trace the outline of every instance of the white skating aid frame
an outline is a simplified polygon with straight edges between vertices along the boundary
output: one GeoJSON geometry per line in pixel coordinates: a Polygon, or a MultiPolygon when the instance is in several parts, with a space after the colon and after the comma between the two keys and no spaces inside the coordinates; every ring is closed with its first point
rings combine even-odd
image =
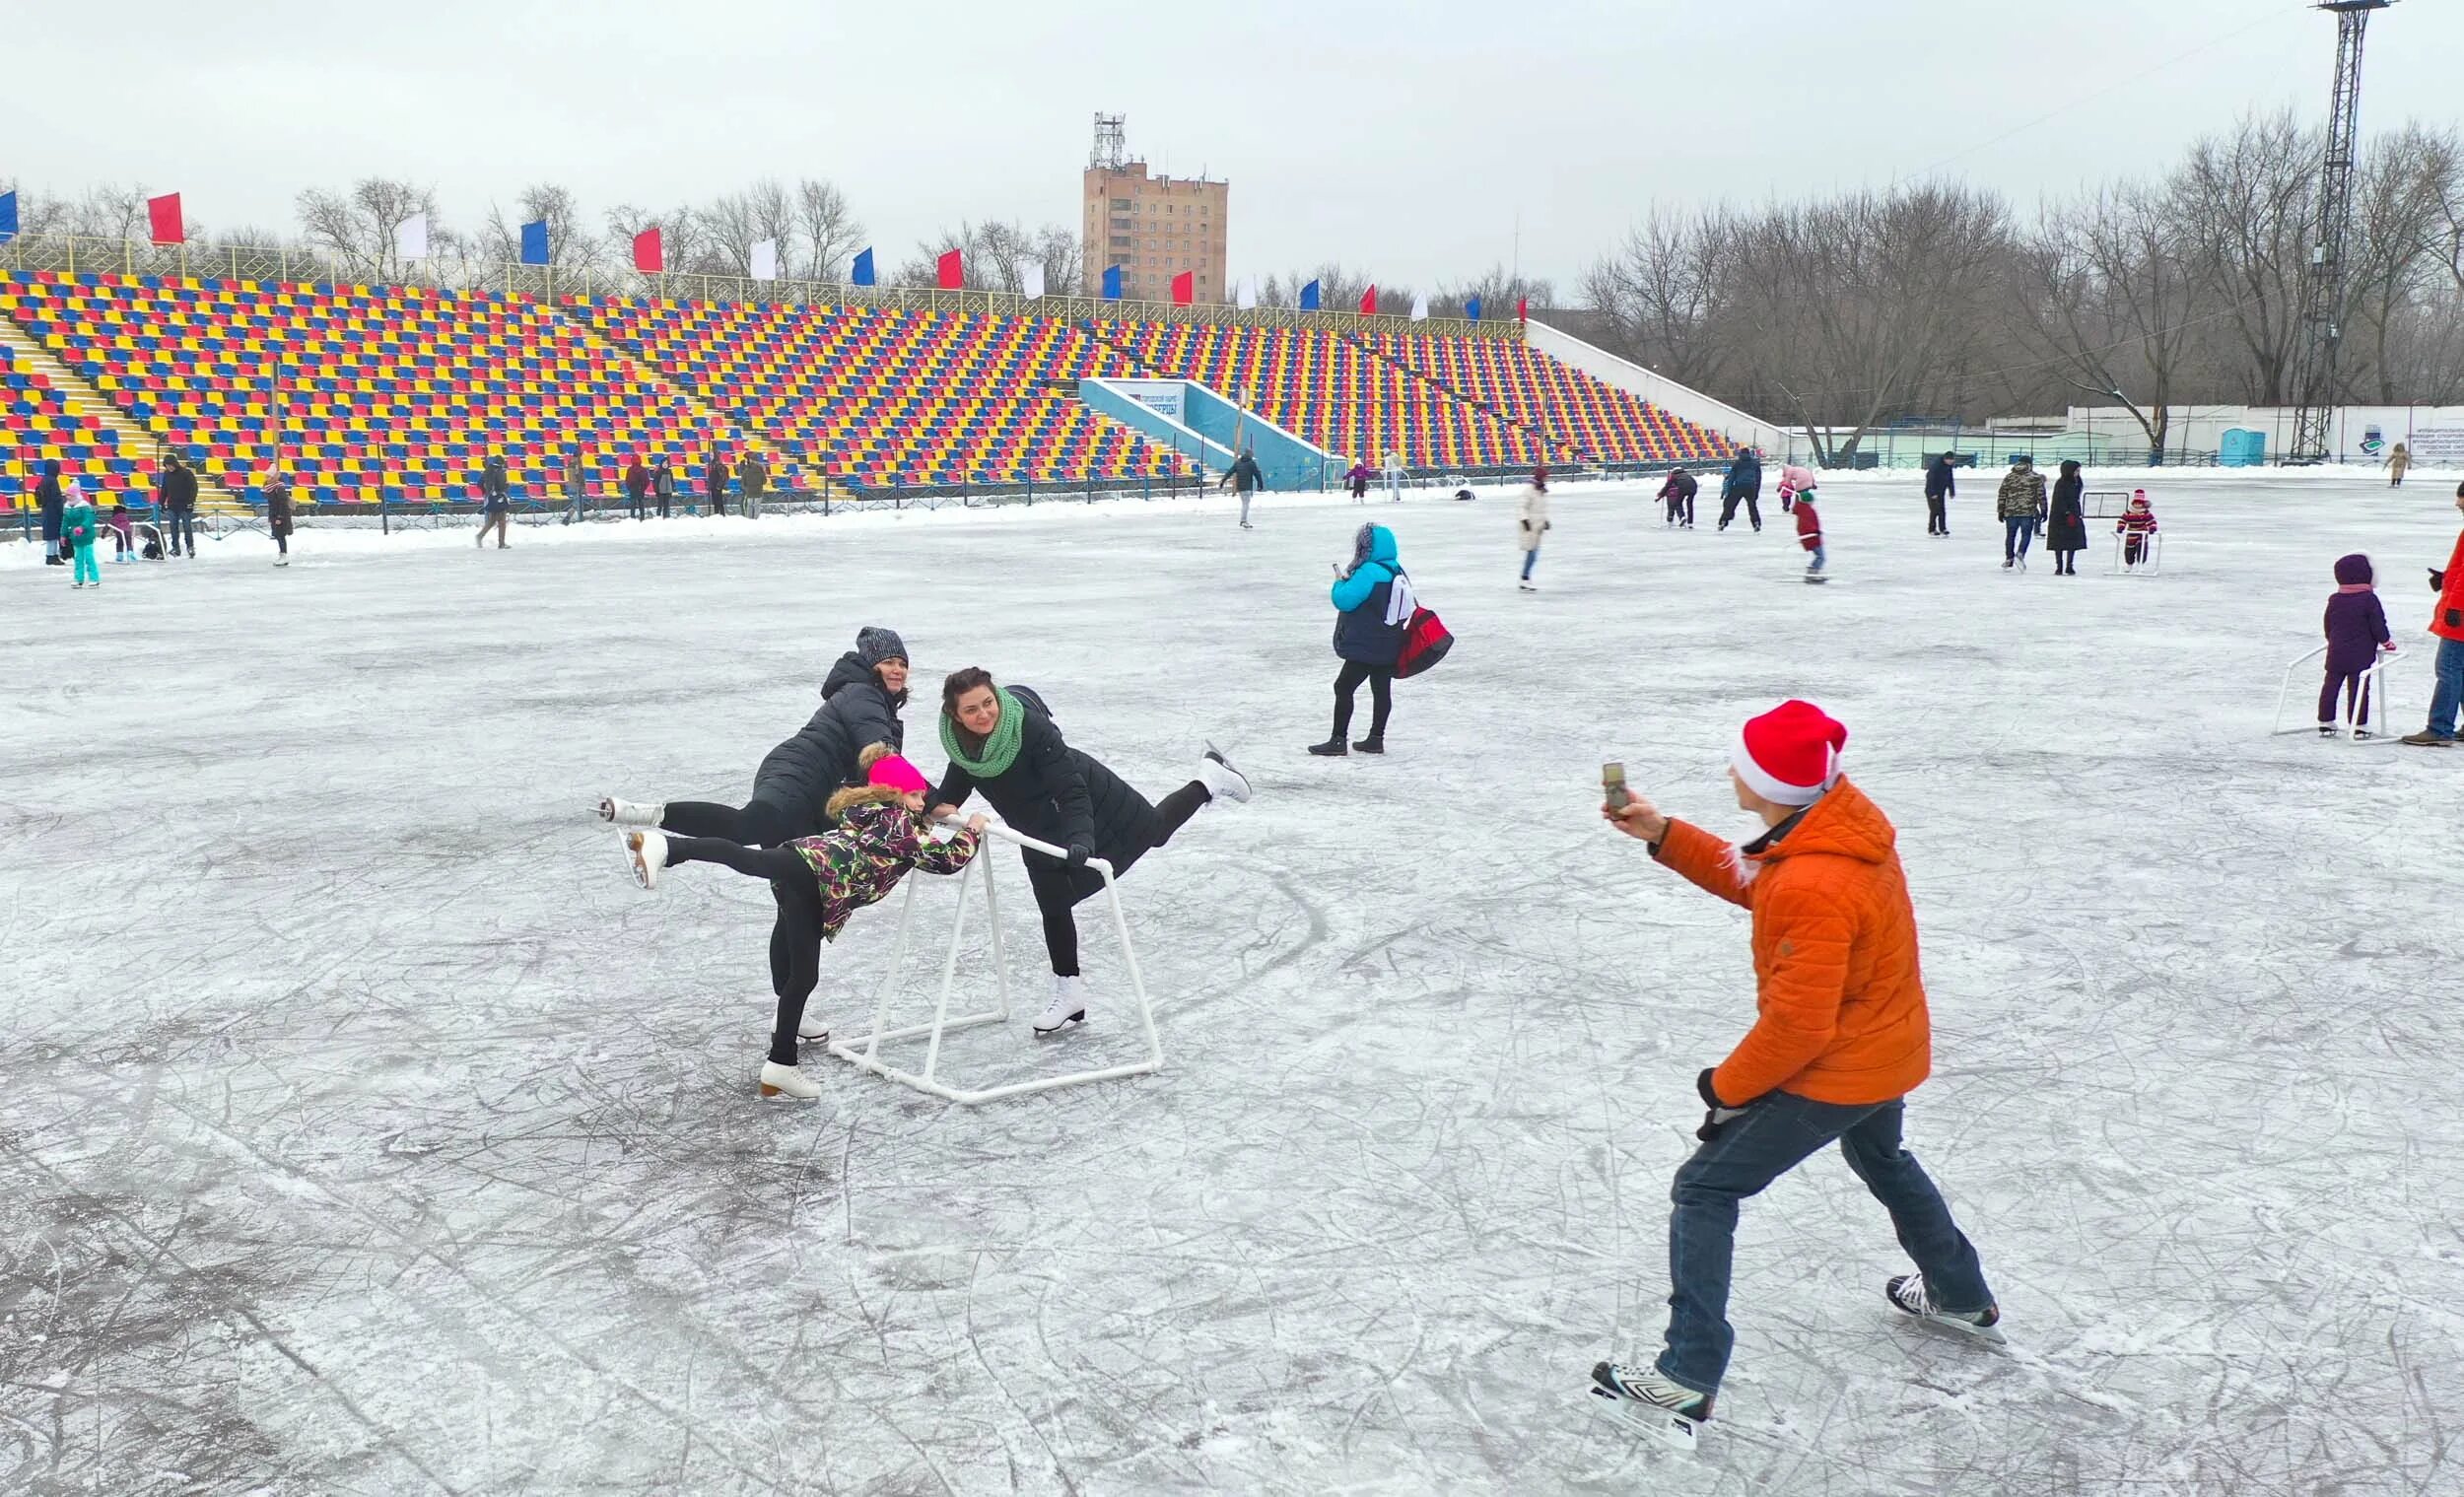
{"type": "MultiPolygon", "coordinates": [[[[2375,732],[2370,743],[2379,744],[2398,742],[2386,681],[2386,666],[2403,657],[2402,651],[2381,652],[2363,672],[2362,682],[2377,727],[2372,731],[2368,720],[2357,720],[2347,715],[2344,707],[2339,707],[2339,736],[2358,743],[2362,730],[2375,732]]],[[[2314,732],[2316,723],[2306,721],[2288,728],[2283,720],[2289,704],[2296,700],[2300,693],[2315,693],[2318,681],[2314,674],[2305,684],[2296,685],[2295,673],[2323,657],[2328,646],[2322,644],[2289,664],[2282,680],[2272,734],[2314,732]]]]}
{"type": "Polygon", "coordinates": [[[970,1090],[940,1079],[937,1069],[943,1035],[949,1031],[1005,1021],[1010,1013],[1005,952],[988,841],[996,838],[1057,858],[1066,856],[1064,850],[1025,836],[999,823],[989,823],[978,855],[960,875],[958,901],[931,1022],[889,1028],[890,1007],[900,984],[922,880],[911,880],[902,909],[889,969],[881,983],[873,1027],[867,1034],[832,1040],[829,1053],[866,1071],[954,1103],[974,1105],[1001,1098],[1157,1071],[1163,1062],[1159,1039],[1110,862],[1091,857],[1086,865],[1102,876],[1105,899],[1118,939],[1147,1052],[1144,1060],[970,1090]],[[950,1008],[965,929],[968,882],[979,875],[983,884],[998,1003],[991,1010],[951,1016],[950,1008]],[[891,1064],[877,1055],[879,1043],[912,1039],[928,1035],[924,1070],[916,1073],[891,1064]]]}

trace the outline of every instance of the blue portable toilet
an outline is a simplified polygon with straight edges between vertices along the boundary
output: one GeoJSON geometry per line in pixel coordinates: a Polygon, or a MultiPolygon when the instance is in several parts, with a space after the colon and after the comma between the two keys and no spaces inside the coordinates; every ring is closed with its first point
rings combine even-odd
{"type": "Polygon", "coordinates": [[[2223,433],[2220,449],[2219,465],[2228,467],[2259,466],[2264,464],[2266,436],[2264,432],[2242,429],[2231,429],[2223,433]]]}

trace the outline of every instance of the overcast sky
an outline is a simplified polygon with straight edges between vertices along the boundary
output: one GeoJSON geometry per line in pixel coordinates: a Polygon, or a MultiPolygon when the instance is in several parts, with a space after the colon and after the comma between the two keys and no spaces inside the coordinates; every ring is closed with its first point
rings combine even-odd
{"type": "MultiPolygon", "coordinates": [[[[966,216],[1074,225],[1095,111],[1127,112],[1130,147],[1158,170],[1230,178],[1232,275],[1269,274],[1332,259],[1424,288],[1517,254],[1526,270],[1569,281],[1645,207],[1889,182],[1938,168],[2001,189],[2020,203],[2171,161],[2183,143],[2254,106],[2325,112],[2335,25],[2301,0],[1750,0],[1372,4],[1351,0],[1075,4],[1058,0],[713,0],[605,4],[438,0],[396,5],[115,0],[106,10],[16,0],[0,91],[0,174],[39,193],[111,180],[181,192],[194,222],[293,228],[293,194],[374,173],[434,183],[449,223],[471,226],[527,181],[572,185],[589,208],[687,201],[763,176],[827,175],[846,188],[887,264],[966,216]]],[[[2464,0],[2407,0],[2374,19],[2362,126],[2457,119],[2464,0]]]]}

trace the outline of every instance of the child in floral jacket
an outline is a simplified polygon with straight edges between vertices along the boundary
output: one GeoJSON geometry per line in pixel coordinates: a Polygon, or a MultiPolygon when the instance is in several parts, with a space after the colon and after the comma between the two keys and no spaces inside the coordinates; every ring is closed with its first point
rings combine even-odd
{"type": "MultiPolygon", "coordinates": [[[[770,1052],[760,1075],[760,1096],[811,1100],[821,1089],[796,1069],[804,1007],[818,981],[819,947],[835,938],[856,911],[886,898],[911,868],[943,875],[959,873],[974,857],[986,818],[977,815],[945,842],[932,839],[924,815],[928,785],[921,772],[885,744],[873,744],[858,757],[868,783],[839,789],[827,802],[835,830],[769,848],[750,848],[723,838],[698,838],[634,828],[621,834],[634,876],[644,889],[656,889],[662,869],[684,862],[711,862],[772,881],[785,913],[801,913],[804,920],[783,919],[780,931],[790,942],[788,980],[782,986],[770,1052]]],[[[826,1029],[811,1036],[826,1041],[826,1029]]]]}

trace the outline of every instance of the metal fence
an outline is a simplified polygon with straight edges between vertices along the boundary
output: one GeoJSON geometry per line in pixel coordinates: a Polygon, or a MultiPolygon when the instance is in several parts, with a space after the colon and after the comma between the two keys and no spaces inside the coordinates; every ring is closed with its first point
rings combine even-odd
{"type": "Polygon", "coordinates": [[[770,306],[811,306],[1007,316],[1057,321],[1100,319],[1204,325],[1322,329],[1338,333],[1416,332],[1521,341],[1525,333],[1520,319],[1411,318],[1405,315],[1117,300],[1068,295],[1033,299],[1003,291],[886,286],[674,273],[650,274],[585,265],[566,266],[436,258],[411,261],[356,259],[291,246],[214,246],[35,235],[0,242],[0,268],[79,274],[229,279],[246,282],[408,287],[508,293],[549,300],[644,299],[770,306]]]}

